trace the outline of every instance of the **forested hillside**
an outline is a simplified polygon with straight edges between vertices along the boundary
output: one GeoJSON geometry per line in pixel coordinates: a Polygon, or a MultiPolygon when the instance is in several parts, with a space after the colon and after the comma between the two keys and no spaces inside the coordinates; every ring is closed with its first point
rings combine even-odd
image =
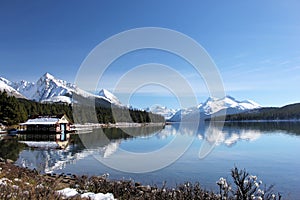
{"type": "MultiPolygon", "coordinates": [[[[278,108],[272,107],[274,108],[265,108],[257,109],[250,111],[242,113],[237,114],[229,115],[226,116],[226,121],[236,121],[257,120],[299,120],[300,118],[300,103],[295,103],[297,104],[293,104],[278,108]]],[[[210,120],[215,120],[217,121],[222,118],[218,117],[215,117],[210,120]]]]}
{"type": "MultiPolygon", "coordinates": [[[[70,104],[62,103],[40,103],[24,99],[19,99],[13,96],[9,96],[5,91],[0,93],[0,123],[7,125],[11,125],[26,121],[29,117],[39,115],[51,115],[66,114],[73,122],[72,107],[70,104]]],[[[119,121],[126,122],[135,122],[139,123],[152,122],[164,122],[164,118],[162,116],[150,113],[143,111],[124,108],[119,107],[114,108],[114,113],[119,121]],[[129,111],[131,119],[129,119],[128,115],[124,115],[124,113],[128,113],[129,111]]],[[[97,106],[96,109],[97,118],[99,123],[115,123],[114,117],[111,108],[97,106]]],[[[90,113],[81,116],[81,120],[85,122],[89,121],[90,113]]],[[[81,106],[81,110],[85,109],[84,106],[81,106]]]]}

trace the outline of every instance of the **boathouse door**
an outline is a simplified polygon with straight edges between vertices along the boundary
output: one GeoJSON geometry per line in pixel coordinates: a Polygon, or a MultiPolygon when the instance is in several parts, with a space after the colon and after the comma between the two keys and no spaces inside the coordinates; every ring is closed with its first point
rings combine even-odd
{"type": "Polygon", "coordinates": [[[66,124],[62,124],[64,123],[60,124],[61,136],[61,141],[65,141],[66,139],[66,131],[65,133],[66,128],[66,124]]]}

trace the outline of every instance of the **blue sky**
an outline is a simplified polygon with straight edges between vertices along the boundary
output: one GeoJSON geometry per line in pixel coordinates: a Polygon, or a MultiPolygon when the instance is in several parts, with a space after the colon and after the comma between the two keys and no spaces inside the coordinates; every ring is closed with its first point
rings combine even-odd
{"type": "MultiPolygon", "coordinates": [[[[43,1],[1,0],[0,5],[0,75],[10,80],[24,80],[35,81],[47,71],[59,78],[73,82],[81,64],[92,49],[101,42],[113,35],[129,29],[143,27],[160,27],[172,29],[183,33],[191,37],[204,47],[214,61],[220,72],[223,80],[226,93],[239,99],[251,99],[265,106],[279,106],[295,102],[300,102],[300,7],[300,1],[171,1],[43,1]]],[[[208,96],[203,80],[197,75],[193,76],[194,72],[186,62],[173,55],[163,52],[147,50],[134,52],[121,58],[112,64],[99,87],[110,89],[120,76],[132,67],[145,63],[153,62],[167,64],[186,76],[197,95],[199,102],[204,101],[208,96]]],[[[138,107],[144,107],[156,104],[166,105],[170,107],[177,107],[178,103],[167,89],[149,86],[141,89],[132,96],[131,103],[138,107]]],[[[122,93],[117,94],[122,100],[122,93]]]]}

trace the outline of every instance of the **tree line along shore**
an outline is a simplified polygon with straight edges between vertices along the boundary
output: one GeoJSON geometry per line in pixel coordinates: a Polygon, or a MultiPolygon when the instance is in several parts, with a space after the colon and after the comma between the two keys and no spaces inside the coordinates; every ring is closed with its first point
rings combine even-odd
{"type": "MultiPolygon", "coordinates": [[[[22,122],[26,121],[29,117],[41,115],[45,115],[49,116],[53,115],[66,114],[69,119],[73,122],[81,123],[82,122],[94,122],[93,116],[88,112],[84,112],[92,108],[84,105],[76,105],[76,113],[80,116],[76,119],[73,118],[73,108],[71,104],[61,103],[40,103],[25,99],[20,99],[13,96],[10,96],[4,91],[0,93],[0,123],[8,126],[15,125],[22,122]]],[[[112,124],[116,123],[115,118],[118,122],[131,123],[164,123],[164,117],[153,113],[135,109],[131,109],[124,107],[113,106],[113,110],[111,107],[106,107],[96,104],[93,109],[96,111],[97,123],[102,124],[112,124]]]]}

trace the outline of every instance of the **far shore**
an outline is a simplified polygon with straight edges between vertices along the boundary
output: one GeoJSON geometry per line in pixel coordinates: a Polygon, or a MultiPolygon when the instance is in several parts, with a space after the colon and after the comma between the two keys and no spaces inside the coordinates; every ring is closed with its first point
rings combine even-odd
{"type": "Polygon", "coordinates": [[[136,127],[153,126],[163,126],[167,123],[163,122],[159,123],[131,123],[123,122],[120,122],[116,123],[111,123],[107,124],[99,123],[92,123],[78,124],[74,124],[70,127],[73,128],[79,128],[77,129],[84,128],[114,128],[131,127],[136,127]]]}
{"type": "Polygon", "coordinates": [[[241,123],[251,123],[255,122],[260,123],[269,123],[286,122],[300,122],[300,119],[289,119],[285,120],[224,120],[226,121],[222,120],[205,120],[205,122],[214,122],[231,123],[236,123],[234,122],[241,123]]]}
{"type": "MultiPolygon", "coordinates": [[[[71,125],[71,129],[74,130],[83,130],[97,128],[122,128],[133,127],[158,126],[164,126],[168,123],[164,122],[156,123],[133,123],[123,122],[119,122],[117,123],[110,123],[106,124],[102,123],[91,123],[79,124],[75,124],[71,125]]],[[[6,128],[6,129],[0,131],[0,134],[7,134],[7,130],[16,128],[17,130],[19,126],[20,125],[12,125],[7,127],[6,128]]],[[[20,130],[22,130],[21,128],[20,130]]]]}

